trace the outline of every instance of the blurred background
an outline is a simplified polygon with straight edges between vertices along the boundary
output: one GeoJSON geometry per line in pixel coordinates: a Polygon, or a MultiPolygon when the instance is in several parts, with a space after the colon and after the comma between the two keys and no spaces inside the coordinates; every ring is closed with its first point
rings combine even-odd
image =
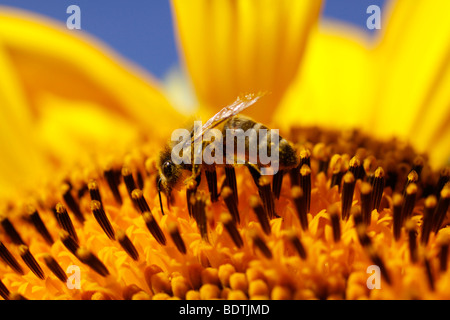
{"type": "MultiPolygon", "coordinates": [[[[173,30],[170,4],[169,0],[135,0],[131,1],[89,0],[0,0],[0,4],[12,7],[23,9],[55,19],[65,24],[67,19],[71,15],[66,13],[67,7],[71,5],[78,5],[81,10],[81,30],[98,38],[126,58],[139,65],[159,79],[164,79],[170,70],[176,69],[178,65],[178,55],[173,30]]],[[[385,0],[327,0],[324,5],[322,19],[333,19],[343,21],[359,27],[364,32],[373,35],[377,30],[369,30],[366,26],[366,21],[369,16],[366,12],[368,5],[378,5],[381,9],[385,3],[385,0]]]]}

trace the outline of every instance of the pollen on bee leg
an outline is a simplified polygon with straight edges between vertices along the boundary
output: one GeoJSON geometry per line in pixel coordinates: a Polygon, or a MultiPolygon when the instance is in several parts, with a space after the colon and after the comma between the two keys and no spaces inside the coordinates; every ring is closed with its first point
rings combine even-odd
{"type": "Polygon", "coordinates": [[[16,259],[0,240],[0,258],[9,266],[16,272],[21,275],[25,274],[24,273],[22,268],[16,259]]]}
{"type": "Polygon", "coordinates": [[[140,211],[140,213],[148,212],[152,212],[151,211],[141,189],[134,189],[131,193],[131,197],[135,207],[140,211]]]}
{"type": "Polygon", "coordinates": [[[42,220],[39,214],[39,213],[35,207],[29,204],[26,208],[26,213],[29,217],[32,223],[37,231],[44,239],[47,243],[51,246],[54,242],[52,237],[42,220]]]}
{"type": "Polygon", "coordinates": [[[186,251],[186,246],[182,238],[179,230],[178,225],[176,222],[172,222],[168,224],[168,229],[169,233],[179,252],[183,254],[186,254],[187,250],[186,251]]]}
{"type": "Polygon", "coordinates": [[[59,233],[59,237],[64,246],[74,255],[76,255],[76,251],[78,250],[79,246],[79,245],[69,233],[65,230],[61,230],[59,233]]]}
{"type": "Polygon", "coordinates": [[[234,167],[230,165],[226,165],[225,168],[225,177],[226,175],[225,181],[225,185],[226,185],[231,188],[231,189],[233,192],[233,196],[235,199],[236,204],[238,204],[239,203],[238,198],[238,193],[237,186],[235,169],[234,167]]]}
{"type": "Polygon", "coordinates": [[[19,252],[24,262],[37,277],[43,280],[45,279],[45,275],[42,269],[34,257],[29,250],[28,246],[24,245],[20,245],[19,248],[19,252]]]}
{"type": "Polygon", "coordinates": [[[267,213],[267,216],[271,219],[275,218],[276,216],[274,205],[274,199],[273,194],[271,189],[270,180],[267,176],[261,176],[258,181],[261,199],[263,203],[263,205],[267,213]]]}
{"type": "Polygon", "coordinates": [[[271,229],[269,221],[267,214],[262,205],[261,201],[258,196],[252,195],[249,200],[250,205],[255,213],[264,233],[268,235],[271,233],[271,229]]]}
{"type": "Polygon", "coordinates": [[[369,183],[365,182],[364,181],[361,185],[360,193],[361,205],[361,212],[363,220],[363,221],[366,225],[370,225],[371,221],[372,205],[372,187],[369,183]]]}
{"type": "Polygon", "coordinates": [[[84,223],[85,219],[82,213],[78,203],[75,199],[72,194],[72,190],[68,184],[63,184],[61,188],[62,194],[63,199],[67,206],[72,212],[80,223],[84,223]]]}
{"type": "Polygon", "coordinates": [[[350,210],[352,205],[355,186],[356,182],[353,174],[349,171],[344,175],[343,180],[343,184],[341,196],[341,218],[344,220],[348,220],[348,219],[350,215],[350,210]]]}
{"type": "Polygon", "coordinates": [[[8,236],[11,240],[11,241],[17,245],[25,244],[20,235],[8,217],[4,216],[0,216],[0,223],[3,228],[3,229],[8,236]]]}
{"type": "Polygon", "coordinates": [[[208,165],[210,166],[206,166],[205,173],[206,178],[210,195],[211,202],[216,202],[218,199],[217,177],[217,174],[216,169],[214,165],[208,165]]]}
{"type": "Polygon", "coordinates": [[[298,217],[303,230],[308,230],[307,209],[306,198],[301,187],[297,186],[293,186],[291,190],[291,195],[294,202],[298,217]]]}
{"type": "Polygon", "coordinates": [[[122,229],[118,229],[116,233],[116,239],[124,250],[133,260],[137,261],[139,258],[139,254],[136,248],[124,231],[122,229]]]}
{"type": "Polygon", "coordinates": [[[241,248],[243,245],[243,241],[241,235],[240,235],[233,218],[230,214],[226,213],[222,214],[221,213],[220,219],[221,223],[225,226],[225,228],[233,241],[238,248],[241,248]]]}
{"type": "Polygon", "coordinates": [[[221,195],[230,213],[234,223],[240,224],[240,217],[238,209],[237,204],[235,201],[235,196],[234,198],[233,192],[231,188],[227,186],[225,186],[222,191],[221,195]]]}
{"type": "Polygon", "coordinates": [[[159,226],[157,222],[151,212],[147,211],[142,214],[142,216],[148,229],[153,236],[157,241],[159,243],[162,245],[166,245],[166,239],[163,232],[159,226]]]}
{"type": "Polygon", "coordinates": [[[67,276],[63,269],[62,268],[58,263],[50,254],[46,253],[44,253],[43,257],[46,265],[52,272],[61,282],[66,283],[67,281],[67,276]]]}
{"type": "Polygon", "coordinates": [[[5,300],[9,300],[10,298],[9,299],[10,292],[1,280],[0,278],[0,296],[5,300]]]}
{"type": "Polygon", "coordinates": [[[70,236],[78,243],[78,237],[72,222],[68,213],[65,207],[60,203],[59,202],[56,206],[57,218],[58,223],[63,230],[67,231],[70,236]]]}
{"type": "Polygon", "coordinates": [[[109,239],[114,240],[115,236],[114,228],[112,226],[100,201],[94,200],[92,200],[90,206],[94,216],[96,220],[109,239]]]}
{"type": "Polygon", "coordinates": [[[249,235],[252,240],[254,247],[255,247],[268,259],[272,259],[272,253],[270,249],[268,247],[265,242],[260,236],[256,230],[253,229],[249,231],[249,235]]]}
{"type": "Polygon", "coordinates": [[[87,265],[101,276],[105,277],[110,274],[107,268],[93,253],[86,248],[82,247],[81,247],[76,250],[76,255],[79,260],[83,263],[87,265]]]}
{"type": "Polygon", "coordinates": [[[115,172],[111,167],[110,169],[106,169],[104,172],[104,176],[107,183],[110,189],[117,204],[122,205],[122,198],[120,194],[120,192],[118,188],[118,180],[116,176],[115,172]]]}

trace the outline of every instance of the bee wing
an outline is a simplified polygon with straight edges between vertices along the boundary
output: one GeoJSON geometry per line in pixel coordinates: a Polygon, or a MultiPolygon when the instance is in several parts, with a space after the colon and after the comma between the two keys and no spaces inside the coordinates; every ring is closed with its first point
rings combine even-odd
{"type": "Polygon", "coordinates": [[[191,140],[187,139],[184,144],[185,147],[189,142],[194,143],[203,136],[204,133],[209,129],[211,129],[217,126],[229,118],[236,115],[255,103],[262,97],[266,94],[264,93],[259,93],[255,94],[248,94],[243,96],[238,97],[233,103],[224,107],[204,124],[199,132],[195,133],[191,140]]]}

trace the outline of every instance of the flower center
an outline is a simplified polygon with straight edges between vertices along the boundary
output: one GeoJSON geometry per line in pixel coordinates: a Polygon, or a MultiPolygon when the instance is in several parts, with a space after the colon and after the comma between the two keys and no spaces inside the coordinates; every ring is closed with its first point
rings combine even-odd
{"type": "Polygon", "coordinates": [[[450,200],[449,167],[437,172],[431,169],[424,155],[417,155],[412,148],[397,141],[379,142],[359,132],[333,132],[325,130],[292,128],[290,138],[299,155],[299,166],[289,170],[281,170],[273,176],[263,176],[250,165],[234,166],[210,166],[198,181],[191,180],[168,201],[164,216],[159,205],[155,151],[124,158],[123,162],[93,170],[82,179],[66,179],[57,193],[35,201],[24,209],[14,206],[5,211],[0,220],[3,232],[0,236],[0,295],[4,298],[42,298],[46,297],[163,299],[258,298],[288,299],[321,298],[415,298],[438,297],[449,293],[447,264],[449,245],[448,211],[450,200]],[[71,265],[80,266],[85,288],[70,290],[65,286],[69,275],[63,271],[71,265]],[[376,266],[380,272],[381,290],[373,290],[366,284],[368,266],[376,266]],[[50,289],[44,280],[48,277],[56,279],[50,289]]]}

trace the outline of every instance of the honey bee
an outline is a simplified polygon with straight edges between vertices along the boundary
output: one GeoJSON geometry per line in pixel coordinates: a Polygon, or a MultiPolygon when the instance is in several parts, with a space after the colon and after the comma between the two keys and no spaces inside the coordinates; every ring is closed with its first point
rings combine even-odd
{"type": "MultiPolygon", "coordinates": [[[[203,153],[211,141],[202,141],[203,136],[209,129],[217,129],[226,137],[227,130],[240,130],[245,131],[251,129],[260,135],[249,136],[245,141],[245,151],[239,153],[233,148],[233,160],[232,166],[238,163],[247,165],[259,174],[263,168],[267,167],[267,163],[261,163],[259,157],[253,158],[249,154],[255,154],[267,147],[267,154],[272,155],[274,144],[277,155],[276,166],[281,170],[292,169],[298,165],[299,159],[292,145],[285,139],[278,135],[274,137],[267,134],[269,130],[266,126],[240,114],[244,110],[257,102],[265,94],[249,94],[238,98],[232,103],[223,108],[211,118],[198,130],[191,129],[182,140],[169,142],[160,153],[157,163],[158,172],[157,185],[162,215],[164,213],[161,198],[161,191],[165,194],[169,206],[171,202],[171,191],[177,189],[193,180],[199,183],[202,170],[215,173],[215,165],[230,166],[229,160],[214,164],[208,163],[191,161],[178,163],[173,160],[173,150],[176,145],[181,146],[183,150],[190,150],[191,159],[195,159],[203,153]],[[196,143],[200,143],[200,148],[195,148],[196,143]],[[190,173],[186,179],[186,173],[190,173]]],[[[216,141],[222,146],[226,145],[226,138],[221,141],[216,141]]],[[[212,201],[217,200],[217,196],[212,195],[212,201]]],[[[212,193],[212,187],[208,184],[212,193]]]]}

